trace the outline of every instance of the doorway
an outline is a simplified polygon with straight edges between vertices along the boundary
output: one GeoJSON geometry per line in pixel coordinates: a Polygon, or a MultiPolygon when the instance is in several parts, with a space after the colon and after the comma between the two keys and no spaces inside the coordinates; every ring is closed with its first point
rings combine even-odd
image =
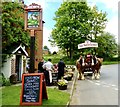
{"type": "Polygon", "coordinates": [[[22,65],[21,67],[22,63],[22,56],[20,55],[16,55],[16,69],[17,77],[17,81],[21,81],[21,71],[22,65]]]}

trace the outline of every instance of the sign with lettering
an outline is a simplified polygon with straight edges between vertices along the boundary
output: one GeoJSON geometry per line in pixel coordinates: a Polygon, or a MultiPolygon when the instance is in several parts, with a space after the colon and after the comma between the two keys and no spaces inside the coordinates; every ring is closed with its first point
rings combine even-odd
{"type": "Polygon", "coordinates": [[[41,73],[32,73],[34,74],[30,73],[32,74],[23,74],[22,77],[22,90],[20,100],[20,105],[41,105],[42,103],[42,86],[43,82],[42,84],[43,80],[43,74],[41,73]]]}
{"type": "Polygon", "coordinates": [[[93,47],[98,47],[98,43],[89,41],[88,40],[83,43],[79,44],[78,45],[78,49],[86,48],[93,47]]]}

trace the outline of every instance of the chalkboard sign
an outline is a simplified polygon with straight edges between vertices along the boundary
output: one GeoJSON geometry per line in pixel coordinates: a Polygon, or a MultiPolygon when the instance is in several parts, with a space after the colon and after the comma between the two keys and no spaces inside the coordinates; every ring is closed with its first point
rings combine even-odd
{"type": "Polygon", "coordinates": [[[43,77],[43,73],[33,73],[31,74],[23,74],[22,77],[22,89],[20,101],[20,105],[41,105],[42,103],[42,85],[43,77]]]}

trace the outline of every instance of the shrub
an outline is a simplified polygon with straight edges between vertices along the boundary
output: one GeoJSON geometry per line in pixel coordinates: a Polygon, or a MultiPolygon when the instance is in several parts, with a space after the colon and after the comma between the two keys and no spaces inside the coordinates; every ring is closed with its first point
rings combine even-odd
{"type": "Polygon", "coordinates": [[[5,78],[3,73],[1,73],[1,81],[0,81],[2,86],[5,86],[6,78],[5,78]]]}
{"type": "Polygon", "coordinates": [[[0,76],[0,85],[3,86],[10,86],[11,84],[9,80],[10,79],[7,79],[5,78],[3,73],[1,73],[0,76]]]}
{"type": "Polygon", "coordinates": [[[56,50],[55,52],[54,50],[53,55],[57,54],[56,50]]]}
{"type": "Polygon", "coordinates": [[[2,74],[3,73],[0,73],[0,86],[2,86],[3,82],[2,77],[3,79],[2,74]]]}
{"type": "Polygon", "coordinates": [[[10,86],[11,84],[8,78],[7,80],[6,78],[5,82],[5,86],[10,86]]]}

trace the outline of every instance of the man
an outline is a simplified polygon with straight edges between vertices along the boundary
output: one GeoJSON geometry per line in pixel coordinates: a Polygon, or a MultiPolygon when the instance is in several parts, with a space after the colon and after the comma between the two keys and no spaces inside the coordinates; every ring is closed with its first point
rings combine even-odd
{"type": "Polygon", "coordinates": [[[45,64],[44,59],[43,59],[39,62],[38,67],[38,73],[43,73],[44,71],[43,66],[44,62],[45,64]]]}
{"type": "Polygon", "coordinates": [[[47,59],[49,60],[47,62],[43,64],[43,69],[45,69],[44,73],[46,82],[46,86],[47,84],[49,87],[50,83],[52,83],[52,75],[51,71],[53,70],[53,64],[51,63],[51,59],[47,59]]]}
{"type": "Polygon", "coordinates": [[[61,79],[62,76],[64,76],[64,72],[65,64],[62,60],[61,58],[60,61],[58,63],[58,80],[61,79]]]}
{"type": "Polygon", "coordinates": [[[92,61],[92,56],[89,52],[89,54],[87,54],[85,58],[85,62],[87,65],[91,65],[92,61]]]}

